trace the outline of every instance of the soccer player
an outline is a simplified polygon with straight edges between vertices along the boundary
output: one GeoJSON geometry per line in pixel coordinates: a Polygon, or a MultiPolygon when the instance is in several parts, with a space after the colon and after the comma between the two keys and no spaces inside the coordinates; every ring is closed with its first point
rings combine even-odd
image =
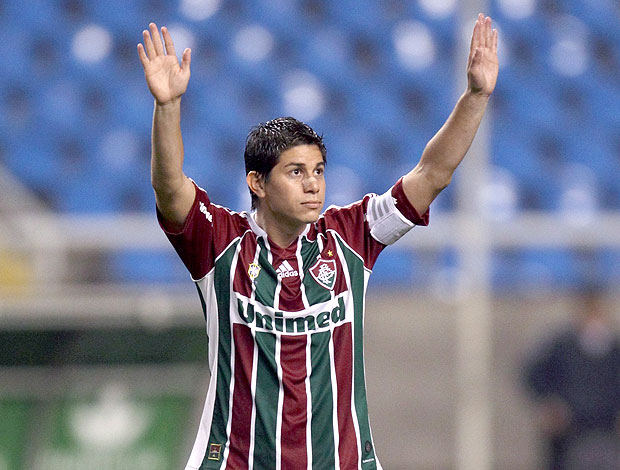
{"type": "Polygon", "coordinates": [[[155,99],[152,138],[151,174],[160,224],[195,281],[206,320],[211,378],[198,433],[186,469],[324,470],[381,469],[374,447],[367,409],[363,349],[364,296],[370,272],[380,252],[415,226],[428,224],[428,206],[448,183],[471,144],[497,80],[497,35],[490,18],[480,14],[474,26],[467,69],[468,85],[448,119],[426,147],[417,165],[382,195],[370,194],[346,207],[330,207],[321,215],[325,194],[326,150],[321,138],[307,125],[292,118],[278,118],[256,126],[248,135],[245,152],[246,177],[254,211],[237,213],[213,203],[207,194],[183,173],[183,147],[180,124],[180,105],[190,77],[191,50],[186,49],[179,64],[169,32],[151,23],[137,49],[149,88],[155,99]]]}

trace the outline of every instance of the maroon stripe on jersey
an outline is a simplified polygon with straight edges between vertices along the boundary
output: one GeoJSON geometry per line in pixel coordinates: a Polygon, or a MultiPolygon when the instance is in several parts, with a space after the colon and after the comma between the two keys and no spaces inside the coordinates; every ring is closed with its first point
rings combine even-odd
{"type": "Polygon", "coordinates": [[[338,449],[341,469],[357,468],[358,455],[357,452],[357,440],[353,421],[351,404],[352,388],[352,342],[351,323],[346,323],[334,329],[333,337],[334,349],[334,360],[338,393],[337,402],[337,411],[339,434],[339,447],[338,449]]]}
{"type": "Polygon", "coordinates": [[[336,268],[339,275],[336,279],[336,283],[334,287],[334,292],[336,296],[348,290],[348,287],[346,281],[346,277],[344,273],[344,269],[339,256],[336,259],[336,268]]]}
{"type": "Polygon", "coordinates": [[[300,281],[298,261],[296,257],[287,260],[292,269],[291,275],[287,275],[284,272],[281,276],[281,287],[279,301],[279,309],[284,311],[293,312],[304,310],[304,307],[300,287],[300,281]]]}
{"type": "Polygon", "coordinates": [[[307,336],[281,336],[281,345],[280,361],[282,368],[282,383],[284,394],[282,412],[281,443],[281,470],[290,470],[305,469],[307,465],[306,429],[307,421],[307,400],[305,378],[306,380],[306,352],[307,336]]]}
{"type": "Polygon", "coordinates": [[[247,469],[250,441],[250,433],[252,409],[251,383],[254,346],[254,341],[249,327],[239,324],[233,324],[233,333],[235,348],[235,367],[234,376],[235,380],[233,398],[230,445],[227,468],[236,470],[247,469]]]}
{"type": "Polygon", "coordinates": [[[252,281],[249,276],[248,271],[250,264],[254,262],[257,246],[254,234],[248,233],[242,238],[240,251],[233,282],[233,290],[249,298],[252,292],[252,281]]]}

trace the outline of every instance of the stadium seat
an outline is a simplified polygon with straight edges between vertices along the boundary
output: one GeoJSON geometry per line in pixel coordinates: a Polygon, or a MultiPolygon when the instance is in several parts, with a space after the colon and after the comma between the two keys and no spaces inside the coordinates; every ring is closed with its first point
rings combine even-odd
{"type": "MultiPolygon", "coordinates": [[[[91,0],[52,2],[34,0],[26,9],[17,1],[2,2],[0,38],[12,46],[5,48],[5,66],[0,69],[0,101],[5,111],[0,117],[0,139],[7,168],[57,210],[72,212],[152,211],[153,196],[148,179],[149,138],[152,104],[134,48],[150,20],[169,26],[193,49],[192,79],[182,115],[188,173],[208,189],[216,202],[241,210],[248,208],[241,157],[246,134],[255,123],[293,112],[287,92],[300,75],[317,86],[319,104],[309,121],[326,139],[329,167],[353,176],[331,202],[343,203],[345,197],[384,191],[416,162],[428,141],[446,119],[458,93],[454,84],[458,9],[426,2],[383,2],[372,0],[338,2],[266,0],[213,2],[211,11],[187,9],[182,2],[95,2],[91,0]],[[398,52],[397,33],[418,41],[430,40],[429,57],[406,56],[407,48],[398,52]],[[77,38],[90,26],[92,44],[81,44],[77,38]],[[235,172],[240,176],[229,180],[211,176],[235,172]]],[[[568,0],[560,5],[540,4],[531,16],[518,17],[500,4],[492,5],[492,14],[500,30],[506,50],[494,99],[491,132],[492,163],[515,179],[519,209],[559,211],[571,186],[562,176],[577,164],[592,172],[597,210],[620,209],[618,147],[620,140],[620,102],[617,79],[620,68],[620,53],[616,9],[612,2],[584,2],[568,0]],[[564,75],[553,67],[551,53],[556,41],[572,29],[587,33],[585,56],[588,77],[564,75]]],[[[451,185],[433,205],[438,211],[455,208],[455,190],[451,185]]],[[[525,271],[539,254],[517,256],[525,271]]]]}

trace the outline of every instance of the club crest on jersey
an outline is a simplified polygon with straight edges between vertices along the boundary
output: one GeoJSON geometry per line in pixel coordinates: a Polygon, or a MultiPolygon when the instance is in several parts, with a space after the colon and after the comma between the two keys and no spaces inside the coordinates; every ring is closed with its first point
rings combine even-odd
{"type": "Polygon", "coordinates": [[[326,260],[319,258],[317,262],[311,267],[309,271],[316,282],[321,286],[329,290],[333,290],[335,283],[337,271],[336,262],[334,259],[326,260]]]}
{"type": "Polygon", "coordinates": [[[215,444],[211,443],[209,448],[208,459],[210,460],[214,460],[218,461],[220,460],[222,444],[215,444]]]}
{"type": "Polygon", "coordinates": [[[261,267],[256,263],[251,263],[248,268],[248,274],[251,280],[255,280],[258,276],[261,270],[261,267]]]}

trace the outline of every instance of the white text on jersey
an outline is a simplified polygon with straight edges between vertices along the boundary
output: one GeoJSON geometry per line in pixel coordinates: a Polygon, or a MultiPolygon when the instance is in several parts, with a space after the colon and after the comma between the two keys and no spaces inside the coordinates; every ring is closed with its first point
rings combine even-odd
{"type": "Polygon", "coordinates": [[[280,267],[276,270],[278,279],[281,279],[285,277],[297,277],[299,276],[298,271],[293,268],[287,260],[286,260],[279,266],[280,267]]]}
{"type": "Polygon", "coordinates": [[[199,210],[204,214],[206,219],[210,222],[212,223],[212,216],[210,212],[208,210],[203,202],[200,202],[200,206],[199,210]]]}

